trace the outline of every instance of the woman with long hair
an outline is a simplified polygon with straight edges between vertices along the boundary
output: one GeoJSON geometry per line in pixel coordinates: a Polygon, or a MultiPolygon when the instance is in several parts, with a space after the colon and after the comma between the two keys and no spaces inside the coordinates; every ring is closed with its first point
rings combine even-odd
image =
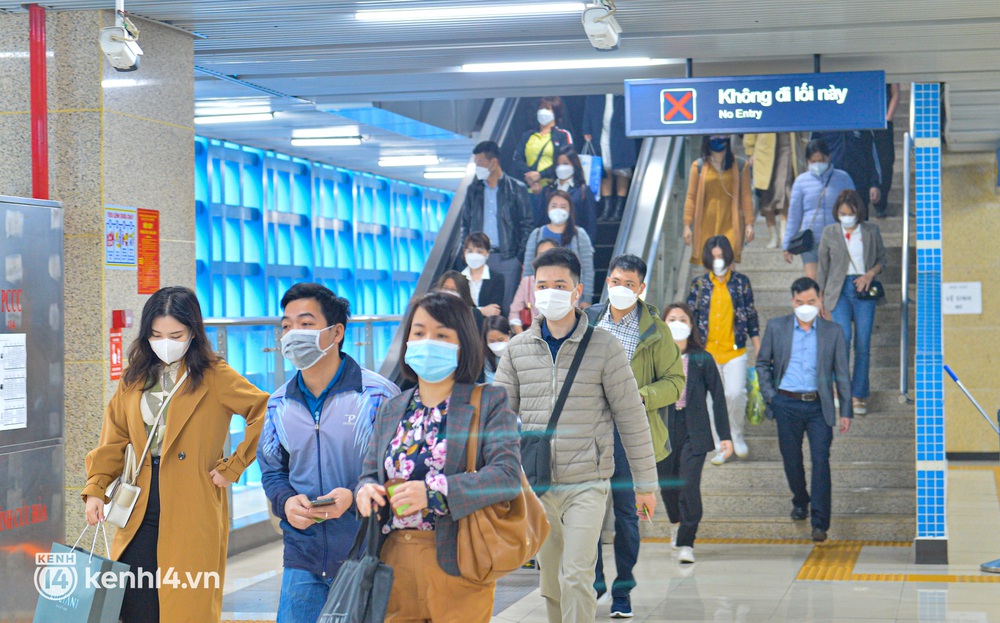
{"type": "Polygon", "coordinates": [[[684,242],[692,247],[691,264],[701,264],[701,249],[707,239],[719,235],[727,237],[734,251],[734,261],[739,264],[744,244],[752,241],[754,237],[754,211],[751,188],[751,173],[745,160],[734,155],[731,146],[731,137],[727,135],[703,136],[700,158],[693,163],[690,170],[684,215],[684,242]]]}
{"type": "Polygon", "coordinates": [[[495,582],[476,584],[460,576],[457,560],[458,520],[491,504],[512,500],[520,489],[520,448],[515,414],[511,411],[505,389],[488,385],[482,388],[480,415],[480,448],[475,472],[465,472],[468,437],[474,408],[470,401],[476,380],[483,368],[483,349],[480,336],[462,301],[442,293],[429,293],[413,302],[400,329],[407,338],[401,354],[403,376],[417,386],[381,404],[357,489],[356,506],[365,518],[380,507],[387,519],[382,530],[388,536],[380,557],[393,568],[394,578],[385,621],[465,621],[469,623],[488,623],[492,616],[495,582]]]}
{"type": "Polygon", "coordinates": [[[569,193],[574,207],[577,224],[586,231],[593,241],[597,236],[597,203],[593,192],[588,184],[580,158],[575,149],[570,146],[566,146],[557,155],[555,171],[556,180],[554,184],[549,187],[549,193],[558,190],[569,193]]]}
{"type": "Polygon", "coordinates": [[[730,438],[725,396],[721,379],[712,356],[702,348],[698,332],[694,330],[694,315],[688,304],[676,303],[667,307],[663,316],[682,355],[683,365],[687,381],[679,400],[668,408],[668,430],[672,448],[671,455],[656,465],[670,522],[674,525],[674,546],[677,550],[680,563],[695,563],[693,548],[699,523],[703,515],[700,482],[706,454],[715,447],[707,400],[711,396],[715,426],[720,438],[721,452],[726,456],[732,454],[733,446],[730,438]]]}
{"type": "Polygon", "coordinates": [[[120,619],[125,623],[172,621],[220,621],[229,531],[229,509],[226,490],[255,459],[268,397],[214,354],[204,328],[201,310],[195,292],[183,287],[167,287],[152,295],[143,308],[138,337],[129,348],[128,366],[105,413],[99,445],[86,458],[87,483],[82,493],[90,526],[103,522],[109,485],[124,473],[126,448],[130,444],[139,458],[149,439],[149,455],[138,466],[139,497],[125,527],[116,532],[111,557],[130,566],[135,574],[171,570],[180,576],[206,578],[199,586],[180,587],[180,583],[162,582],[162,587],[126,587],[120,619]],[[246,419],[245,438],[230,456],[225,445],[233,413],[246,419]]]}
{"type": "Polygon", "coordinates": [[[573,199],[567,192],[558,190],[551,193],[548,198],[547,209],[549,224],[536,228],[529,236],[525,252],[523,277],[535,275],[531,264],[537,255],[538,244],[545,239],[553,239],[559,246],[567,248],[575,253],[580,260],[582,269],[581,279],[583,290],[580,307],[586,309],[593,301],[593,294],[595,286],[594,249],[589,235],[576,225],[573,199]]]}

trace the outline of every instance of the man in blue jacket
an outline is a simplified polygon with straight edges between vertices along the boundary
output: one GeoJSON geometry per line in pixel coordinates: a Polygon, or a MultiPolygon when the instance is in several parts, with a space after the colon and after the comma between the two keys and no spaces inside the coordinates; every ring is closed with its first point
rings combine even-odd
{"type": "Polygon", "coordinates": [[[262,474],[262,484],[274,514],[280,518],[284,541],[284,570],[277,617],[279,623],[316,622],[333,579],[347,556],[359,524],[350,509],[378,408],[383,401],[398,394],[398,388],[383,377],[364,369],[342,350],[349,313],[349,303],[318,283],[299,283],[289,289],[282,299],[282,354],[300,371],[271,396],[257,454],[262,474]]]}

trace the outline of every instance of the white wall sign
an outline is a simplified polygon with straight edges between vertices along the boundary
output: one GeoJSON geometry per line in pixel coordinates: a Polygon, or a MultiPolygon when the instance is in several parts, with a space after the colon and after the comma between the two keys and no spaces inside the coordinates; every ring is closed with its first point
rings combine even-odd
{"type": "Polygon", "coordinates": [[[26,334],[5,334],[0,336],[0,431],[27,428],[26,361],[26,334]]]}
{"type": "Polygon", "coordinates": [[[973,315],[982,314],[982,282],[952,282],[950,283],[942,283],[942,313],[946,315],[958,315],[969,314],[973,315]]]}

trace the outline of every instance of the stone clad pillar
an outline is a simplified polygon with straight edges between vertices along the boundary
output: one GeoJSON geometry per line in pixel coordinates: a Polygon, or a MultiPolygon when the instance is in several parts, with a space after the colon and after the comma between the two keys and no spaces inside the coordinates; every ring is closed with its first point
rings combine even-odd
{"type": "MultiPolygon", "coordinates": [[[[137,270],[105,268],[104,206],[109,205],[157,210],[160,214],[160,253],[161,285],[195,286],[194,179],[194,94],[193,45],[191,36],[155,23],[136,19],[143,55],[139,71],[117,73],[103,57],[98,41],[100,28],[114,24],[113,11],[49,11],[46,18],[48,75],[50,197],[63,203],[65,212],[65,469],[67,537],[72,544],[83,528],[83,506],[78,496],[85,482],[85,456],[98,442],[105,405],[118,387],[109,377],[109,334],[113,309],[132,309],[136,326],[123,332],[125,350],[136,335],[142,306],[148,297],[137,295],[137,270]]],[[[28,12],[0,15],[0,160],[0,195],[30,196],[32,191],[29,104],[28,12]]]]}

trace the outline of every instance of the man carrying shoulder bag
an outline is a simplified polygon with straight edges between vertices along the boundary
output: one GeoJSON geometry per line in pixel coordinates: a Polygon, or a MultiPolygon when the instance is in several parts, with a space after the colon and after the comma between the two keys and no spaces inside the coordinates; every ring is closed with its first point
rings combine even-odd
{"type": "Polygon", "coordinates": [[[597,554],[594,544],[599,541],[614,467],[614,430],[617,425],[635,484],[637,513],[644,519],[651,518],[656,505],[657,477],[649,424],[624,347],[609,331],[590,326],[586,316],[574,308],[582,293],[580,261],[570,250],[556,247],[535,259],[536,305],[540,315],[529,329],[512,339],[498,366],[495,383],[507,390],[512,408],[522,419],[522,459],[527,477],[541,497],[552,531],[538,554],[541,571],[541,592],[546,601],[549,623],[592,621],[596,618],[596,598],[593,587],[597,554]]]}

